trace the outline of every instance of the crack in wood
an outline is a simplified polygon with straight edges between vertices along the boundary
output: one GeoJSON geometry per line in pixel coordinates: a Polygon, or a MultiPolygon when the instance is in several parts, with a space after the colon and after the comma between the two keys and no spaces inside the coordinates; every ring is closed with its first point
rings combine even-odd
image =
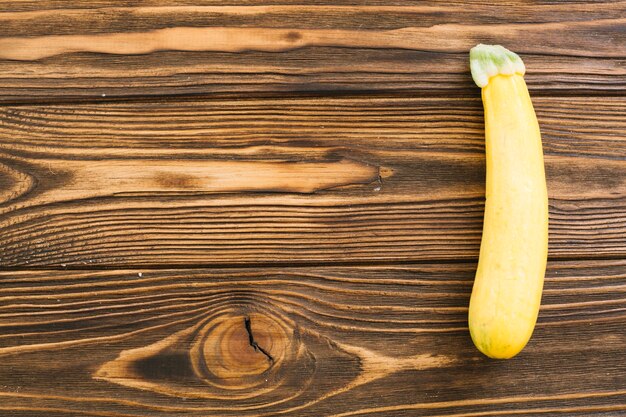
{"type": "Polygon", "coordinates": [[[259,352],[266,356],[270,364],[270,368],[274,363],[274,359],[269,352],[260,346],[254,339],[254,338],[251,326],[251,321],[250,317],[244,317],[244,325],[248,334],[250,346],[252,346],[256,352],[259,352]]]}

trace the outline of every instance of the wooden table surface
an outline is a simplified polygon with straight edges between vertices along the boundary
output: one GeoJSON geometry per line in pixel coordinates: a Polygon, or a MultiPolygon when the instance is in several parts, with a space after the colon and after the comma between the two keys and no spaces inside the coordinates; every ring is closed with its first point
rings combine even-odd
{"type": "Polygon", "coordinates": [[[215,416],[626,416],[626,1],[509,1],[486,7],[482,1],[196,0],[158,1],[0,0],[0,416],[206,417],[215,416]],[[481,235],[484,195],[484,131],[479,89],[473,85],[468,69],[468,50],[477,43],[500,43],[519,53],[527,64],[527,80],[542,129],[550,199],[550,253],[542,308],[533,340],[519,356],[506,362],[486,359],[471,345],[466,316],[481,235]]]}

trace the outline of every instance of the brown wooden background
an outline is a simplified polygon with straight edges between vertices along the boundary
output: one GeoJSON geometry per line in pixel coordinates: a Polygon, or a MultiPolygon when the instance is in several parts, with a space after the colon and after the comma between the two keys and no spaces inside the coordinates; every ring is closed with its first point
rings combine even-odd
{"type": "Polygon", "coordinates": [[[0,0],[0,416],[385,416],[624,416],[626,405],[626,1],[509,1],[486,7],[483,2],[234,0],[118,1],[0,0]],[[543,134],[550,194],[550,258],[541,313],[533,340],[519,356],[508,361],[487,360],[475,350],[467,332],[466,314],[482,227],[484,180],[483,120],[479,93],[468,73],[468,49],[477,43],[501,43],[522,55],[543,134]]]}

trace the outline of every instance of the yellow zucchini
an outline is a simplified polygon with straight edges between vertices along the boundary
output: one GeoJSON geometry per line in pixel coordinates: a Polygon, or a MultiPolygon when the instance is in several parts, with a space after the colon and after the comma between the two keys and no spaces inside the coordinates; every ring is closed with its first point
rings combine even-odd
{"type": "Polygon", "coordinates": [[[469,329],[473,342],[482,353],[493,358],[511,358],[522,350],[532,336],[539,310],[547,259],[548,237],[548,201],[540,130],[524,78],[525,68],[521,58],[501,46],[478,45],[470,51],[470,65],[473,79],[481,89],[484,109],[486,148],[486,196],[483,231],[478,265],[469,308],[469,329]]]}

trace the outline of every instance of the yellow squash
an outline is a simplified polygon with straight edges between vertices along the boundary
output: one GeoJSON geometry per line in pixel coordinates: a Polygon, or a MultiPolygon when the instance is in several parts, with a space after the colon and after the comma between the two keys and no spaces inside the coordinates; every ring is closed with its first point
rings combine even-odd
{"type": "Polygon", "coordinates": [[[537,120],[523,76],[525,71],[524,64],[517,55],[500,46],[478,45],[470,51],[470,63],[473,79],[481,89],[484,108],[486,147],[486,197],[483,232],[478,266],[469,307],[469,327],[471,336],[477,348],[491,358],[511,358],[522,350],[532,336],[540,305],[547,258],[548,238],[548,201],[541,138],[537,120]]]}

